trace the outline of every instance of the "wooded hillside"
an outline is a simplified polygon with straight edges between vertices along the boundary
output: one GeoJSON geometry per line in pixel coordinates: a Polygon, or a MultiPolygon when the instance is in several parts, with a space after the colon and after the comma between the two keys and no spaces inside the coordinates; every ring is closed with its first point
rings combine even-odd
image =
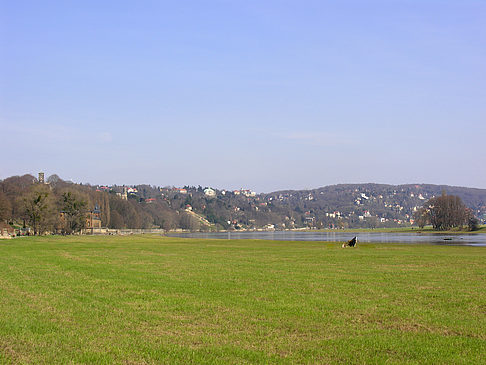
{"type": "Polygon", "coordinates": [[[245,190],[230,191],[188,186],[181,188],[145,185],[131,186],[93,186],[67,182],[55,175],[51,176],[43,183],[31,175],[9,177],[0,182],[0,221],[30,227],[36,232],[69,232],[81,228],[84,215],[95,209],[99,209],[102,227],[112,228],[150,228],[203,230],[238,229],[283,229],[309,227],[322,228],[360,228],[409,226],[414,223],[414,213],[434,196],[440,196],[443,191],[461,198],[466,206],[483,222],[486,217],[486,189],[431,185],[340,184],[309,190],[291,190],[260,194],[245,190]],[[68,226],[66,222],[67,197],[79,208],[68,217],[78,215],[78,224],[68,226]]]}

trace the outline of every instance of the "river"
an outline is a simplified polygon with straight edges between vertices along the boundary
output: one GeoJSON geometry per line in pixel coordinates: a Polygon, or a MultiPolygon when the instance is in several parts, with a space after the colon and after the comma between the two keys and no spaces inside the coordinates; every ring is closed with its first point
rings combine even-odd
{"type": "Polygon", "coordinates": [[[242,232],[215,232],[177,233],[169,234],[169,236],[191,238],[218,239],[259,239],[270,240],[293,241],[334,241],[343,242],[351,239],[356,235],[358,238],[358,242],[389,243],[431,244],[475,246],[486,247],[486,234],[482,233],[460,234],[426,233],[397,233],[375,232],[329,232],[275,231],[246,231],[242,232]]]}

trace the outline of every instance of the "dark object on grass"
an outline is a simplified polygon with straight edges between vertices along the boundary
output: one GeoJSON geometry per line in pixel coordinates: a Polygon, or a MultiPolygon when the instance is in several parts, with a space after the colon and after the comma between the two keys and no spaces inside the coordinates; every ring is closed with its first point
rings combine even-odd
{"type": "Polygon", "coordinates": [[[348,246],[349,247],[355,247],[357,243],[357,237],[355,236],[354,238],[350,240],[346,243],[343,243],[342,247],[344,248],[348,246]]]}

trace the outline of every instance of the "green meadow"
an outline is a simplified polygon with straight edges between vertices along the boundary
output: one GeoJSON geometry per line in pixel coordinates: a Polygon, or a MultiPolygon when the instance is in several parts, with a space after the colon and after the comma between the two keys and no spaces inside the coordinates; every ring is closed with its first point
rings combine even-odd
{"type": "Polygon", "coordinates": [[[254,363],[365,364],[369,363],[412,364],[477,364],[486,362],[486,247],[472,247],[390,244],[361,244],[355,249],[342,249],[339,243],[262,241],[258,240],[206,240],[143,236],[108,237],[77,236],[73,237],[32,237],[0,241],[0,364],[51,364],[55,363],[130,364],[237,364],[254,363]]]}

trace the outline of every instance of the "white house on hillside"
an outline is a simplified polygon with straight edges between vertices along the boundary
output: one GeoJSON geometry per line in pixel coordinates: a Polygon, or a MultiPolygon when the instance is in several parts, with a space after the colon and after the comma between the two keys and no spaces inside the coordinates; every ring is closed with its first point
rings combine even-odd
{"type": "Polygon", "coordinates": [[[214,190],[210,188],[206,188],[205,190],[204,188],[204,194],[207,196],[212,197],[216,196],[216,194],[215,190],[214,190]]]}

